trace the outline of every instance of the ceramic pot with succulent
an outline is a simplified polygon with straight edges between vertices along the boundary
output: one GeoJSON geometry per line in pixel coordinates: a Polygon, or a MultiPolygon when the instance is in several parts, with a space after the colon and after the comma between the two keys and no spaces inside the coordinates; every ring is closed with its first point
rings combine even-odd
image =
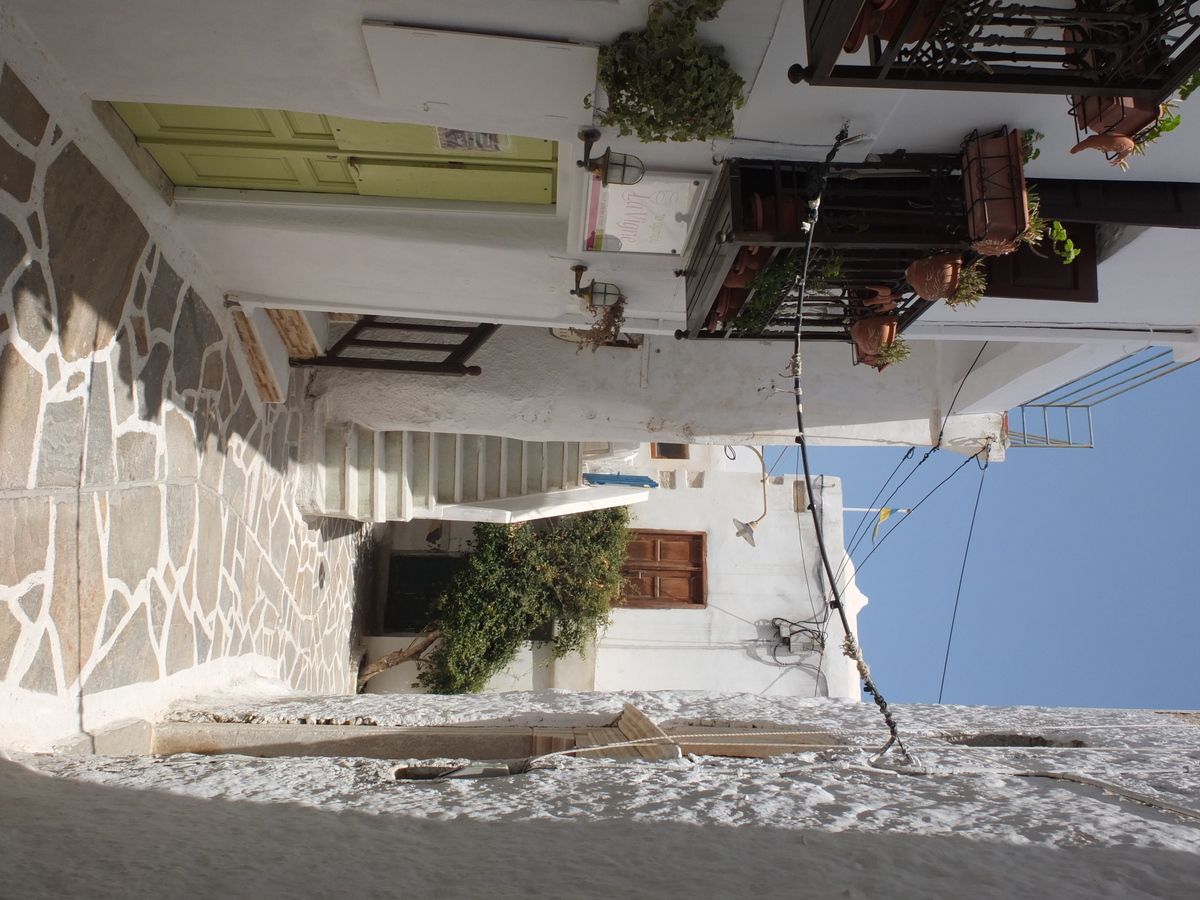
{"type": "Polygon", "coordinates": [[[1180,126],[1182,118],[1178,111],[1179,103],[1188,99],[1200,86],[1200,70],[1190,76],[1179,89],[1178,100],[1168,100],[1160,105],[1127,97],[1072,97],[1072,112],[1078,127],[1095,133],[1079,141],[1071,150],[1072,154],[1091,149],[1101,150],[1113,165],[1126,169],[1129,157],[1135,154],[1144,155],[1146,147],[1180,126]]]}
{"type": "Polygon", "coordinates": [[[1003,128],[995,132],[983,135],[972,134],[965,143],[962,166],[964,196],[971,247],[982,255],[997,256],[1013,252],[1019,247],[1019,239],[1029,228],[1028,201],[1023,167],[1025,153],[1020,132],[1003,128]]]}
{"type": "Polygon", "coordinates": [[[900,360],[887,358],[893,351],[883,350],[898,341],[898,317],[894,315],[876,315],[858,320],[850,326],[849,335],[855,346],[856,361],[876,368],[880,371],[892,362],[900,360]],[[885,359],[881,361],[878,354],[883,351],[885,359]]]}
{"type": "Polygon", "coordinates": [[[962,255],[957,253],[943,253],[919,259],[910,264],[905,271],[905,279],[919,297],[927,301],[933,302],[950,297],[957,290],[962,264],[962,255]]]}

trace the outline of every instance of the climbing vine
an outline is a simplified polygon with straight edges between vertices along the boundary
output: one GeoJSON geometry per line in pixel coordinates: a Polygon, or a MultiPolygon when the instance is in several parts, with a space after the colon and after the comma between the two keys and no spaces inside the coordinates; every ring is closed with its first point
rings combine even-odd
{"type": "Polygon", "coordinates": [[[657,0],[649,6],[646,31],[623,33],[614,44],[601,49],[597,77],[607,96],[607,108],[601,111],[601,125],[619,127],[621,135],[635,134],[643,142],[705,140],[732,135],[734,111],[742,107],[744,82],[723,57],[724,47],[701,44],[696,35],[697,23],[716,18],[725,0],[657,0]]]}

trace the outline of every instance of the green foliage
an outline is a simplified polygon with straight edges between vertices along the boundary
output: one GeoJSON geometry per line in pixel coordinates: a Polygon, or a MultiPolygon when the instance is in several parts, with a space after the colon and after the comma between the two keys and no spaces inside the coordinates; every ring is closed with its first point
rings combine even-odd
{"type": "Polygon", "coordinates": [[[912,348],[901,338],[897,337],[892,341],[881,345],[874,354],[875,362],[879,366],[901,362],[909,357],[912,348]]]}
{"type": "Polygon", "coordinates": [[[1034,129],[1023,129],[1020,133],[1023,161],[1027,164],[1040,156],[1040,149],[1034,145],[1046,136],[1034,129]]]}
{"type": "Polygon", "coordinates": [[[539,627],[557,621],[553,650],[555,659],[584,650],[608,623],[610,606],[620,594],[621,575],[629,539],[627,507],[616,507],[535,523],[509,525],[482,523],[475,526],[473,549],[445,591],[435,600],[436,627],[443,631],[443,641],[426,657],[430,665],[419,675],[420,683],[435,693],[476,692],[513,660],[522,643],[539,627]]]}
{"type": "Polygon", "coordinates": [[[1179,97],[1181,101],[1185,101],[1198,89],[1200,89],[1200,69],[1191,75],[1180,88],[1179,97]]]}
{"type": "Polygon", "coordinates": [[[601,125],[619,127],[621,135],[636,134],[641,142],[705,140],[733,135],[733,111],[742,107],[744,81],[723,58],[723,47],[701,45],[696,36],[697,23],[715,18],[725,0],[657,0],[649,6],[646,31],[623,33],[613,45],[600,49],[597,79],[607,93],[608,107],[602,112],[601,125]]]}
{"type": "Polygon", "coordinates": [[[1061,259],[1064,265],[1072,263],[1081,251],[1073,242],[1068,235],[1064,226],[1060,221],[1055,220],[1051,224],[1048,236],[1052,243],[1052,249],[1061,259]]]}
{"type": "Polygon", "coordinates": [[[1064,265],[1072,263],[1081,251],[1070,238],[1063,224],[1059,221],[1048,221],[1040,214],[1040,198],[1033,190],[1027,191],[1029,215],[1029,225],[1025,232],[1018,236],[1016,240],[1027,244],[1040,256],[1036,249],[1045,238],[1049,238],[1053,252],[1060,257],[1064,265]]]}
{"type": "MultiPolygon", "coordinates": [[[[750,334],[762,331],[784,298],[796,287],[805,253],[799,249],[780,251],[769,265],[758,271],[747,287],[753,294],[733,321],[733,327],[743,334],[750,334]]],[[[811,261],[805,290],[808,296],[827,290],[827,279],[840,277],[843,260],[839,253],[815,255],[811,261]]]]}
{"type": "Polygon", "coordinates": [[[974,306],[981,298],[987,289],[987,281],[982,258],[961,267],[958,282],[954,292],[944,301],[949,307],[967,306],[974,306]]]}

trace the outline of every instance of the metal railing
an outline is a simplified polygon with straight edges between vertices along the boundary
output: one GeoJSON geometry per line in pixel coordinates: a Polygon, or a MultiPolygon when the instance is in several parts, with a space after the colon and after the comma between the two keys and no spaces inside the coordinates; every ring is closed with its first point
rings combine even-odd
{"type": "Polygon", "coordinates": [[[1149,348],[1093,371],[1082,377],[1048,392],[1009,412],[1009,439],[1011,447],[1092,448],[1094,438],[1092,412],[1093,407],[1191,364],[1174,362],[1171,349],[1149,348]]]}

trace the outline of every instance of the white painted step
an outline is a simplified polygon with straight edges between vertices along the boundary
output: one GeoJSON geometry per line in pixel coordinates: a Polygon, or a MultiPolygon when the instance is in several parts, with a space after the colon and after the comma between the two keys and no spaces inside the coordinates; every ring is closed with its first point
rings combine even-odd
{"type": "MultiPolygon", "coordinates": [[[[602,496],[582,483],[583,450],[578,442],[531,442],[484,435],[417,432],[373,432],[355,424],[325,429],[323,512],[368,521],[407,521],[417,517],[476,521],[520,521],[601,506],[617,505],[619,497],[602,496]]],[[[644,498],[645,491],[627,491],[630,503],[644,498]]]]}

